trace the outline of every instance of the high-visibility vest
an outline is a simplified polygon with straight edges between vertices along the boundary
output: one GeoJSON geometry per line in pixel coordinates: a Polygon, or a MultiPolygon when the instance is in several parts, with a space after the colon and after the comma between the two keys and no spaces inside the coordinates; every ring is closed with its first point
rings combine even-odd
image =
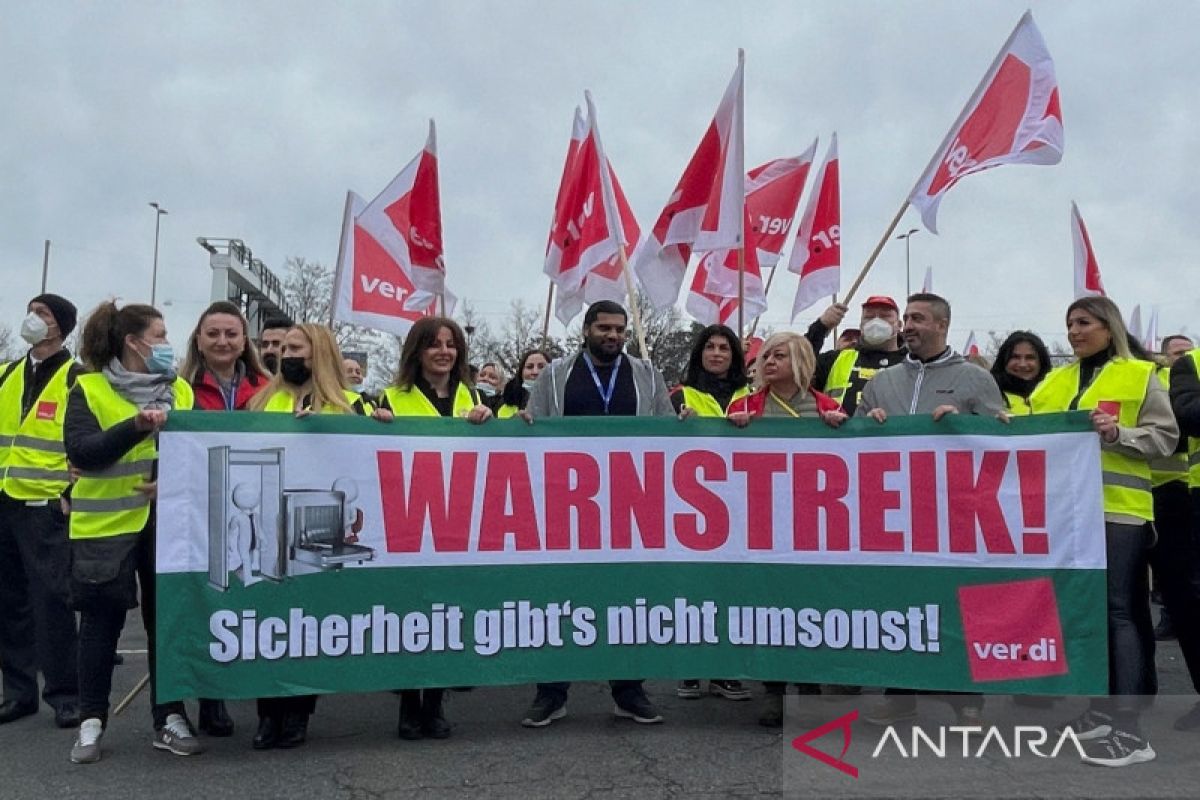
{"type": "MultiPolygon", "coordinates": [[[[152,480],[157,455],[156,436],[148,435],[121,457],[117,462],[102,470],[82,472],[71,492],[71,512],[69,516],[69,535],[71,539],[95,539],[140,532],[149,520],[151,499],[134,487],[152,480]]],[[[89,409],[104,431],[135,416],[139,411],[139,407],[121,396],[100,372],[79,376],[76,385],[83,393],[89,409]]],[[[174,380],[174,410],[191,410],[194,406],[194,393],[190,385],[180,377],[174,380]]]]}
{"type": "Polygon", "coordinates": [[[519,413],[520,409],[518,406],[510,404],[502,404],[497,410],[496,415],[497,419],[508,419],[514,417],[519,413]]]}
{"type": "MultiPolygon", "coordinates": [[[[724,417],[726,411],[714,396],[701,390],[687,386],[682,386],[683,402],[685,406],[695,411],[698,416],[705,417],[724,417]]],[[[743,397],[747,396],[751,393],[749,387],[741,387],[734,392],[730,399],[730,403],[743,397]]]]}
{"type": "MultiPolygon", "coordinates": [[[[397,416],[440,416],[439,412],[422,391],[414,386],[407,389],[390,386],[384,390],[384,395],[393,414],[397,416]]],[[[453,417],[463,417],[475,407],[476,401],[470,389],[464,383],[459,383],[456,390],[453,406],[453,417]]]]}
{"type": "MultiPolygon", "coordinates": [[[[272,395],[261,410],[265,412],[286,413],[294,413],[297,397],[287,389],[280,388],[272,395]]],[[[361,403],[365,411],[367,405],[359,394],[351,390],[343,389],[344,396],[353,413],[353,408],[356,403],[361,403]]],[[[326,402],[320,413],[347,413],[337,406],[326,402]]]]}
{"type": "MultiPolygon", "coordinates": [[[[1200,437],[1189,437],[1187,451],[1188,483],[1190,489],[1200,489],[1200,437]]],[[[1200,380],[1200,348],[1191,350],[1188,354],[1192,359],[1198,380],[1200,380]]]]}
{"type": "MultiPolygon", "coordinates": [[[[1171,455],[1150,460],[1152,485],[1155,489],[1176,481],[1186,484],[1188,479],[1188,468],[1187,453],[1179,452],[1171,455]]],[[[1169,388],[1170,367],[1160,367],[1156,372],[1164,388],[1169,388]]]]}
{"type": "MultiPolygon", "coordinates": [[[[1149,382],[1154,377],[1155,365],[1149,362],[1116,357],[1106,363],[1079,398],[1077,408],[1083,410],[1096,409],[1100,401],[1112,401],[1120,404],[1116,422],[1123,427],[1136,427],[1149,382]]],[[[1129,515],[1150,521],[1154,520],[1151,473],[1148,460],[1102,449],[1101,456],[1104,508],[1105,513],[1129,515]]],[[[1072,402],[1080,392],[1080,365],[1076,362],[1053,369],[1035,390],[1030,399],[1035,414],[1069,410],[1072,402]]]]}
{"type": "Polygon", "coordinates": [[[1015,415],[1029,415],[1033,414],[1033,409],[1029,399],[1017,393],[1005,391],[1004,395],[1006,399],[1009,411],[1015,415]]]}
{"type": "MultiPolygon", "coordinates": [[[[25,367],[24,360],[18,361],[0,387],[0,491],[15,500],[49,500],[57,498],[69,484],[69,474],[63,439],[63,425],[70,386],[70,373],[75,361],[68,359],[55,372],[32,403],[25,416],[21,416],[25,367]]],[[[0,367],[0,375],[6,371],[7,367],[0,367]]]]}

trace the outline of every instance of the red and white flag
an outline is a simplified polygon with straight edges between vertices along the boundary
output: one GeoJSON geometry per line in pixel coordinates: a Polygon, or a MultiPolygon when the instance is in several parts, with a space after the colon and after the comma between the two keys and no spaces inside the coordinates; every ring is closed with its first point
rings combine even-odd
{"type": "Polygon", "coordinates": [[[933,280],[932,267],[930,264],[926,269],[922,285],[922,293],[933,293],[933,280]]]}
{"type": "Polygon", "coordinates": [[[825,297],[836,294],[840,287],[841,244],[840,239],[840,195],[839,162],[836,133],[834,132],[825,158],[813,186],[796,235],[796,242],[789,259],[788,271],[801,275],[790,317],[794,321],[798,313],[825,297]]]}
{"type": "Polygon", "coordinates": [[[557,286],[556,316],[566,324],[582,309],[583,303],[604,299],[620,300],[626,295],[620,263],[620,249],[636,242],[640,232],[632,211],[613,169],[604,152],[594,105],[587,93],[589,113],[585,122],[577,108],[571,144],[565,165],[548,242],[544,271],[557,286]]]}
{"type": "Polygon", "coordinates": [[[1058,87],[1052,59],[1030,13],[1026,12],[999,53],[911,193],[908,201],[920,211],[924,225],[935,234],[938,206],[945,193],[965,176],[1004,164],[1057,164],[1062,158],[1064,139],[1058,87]]]}
{"type": "Polygon", "coordinates": [[[1133,309],[1126,324],[1127,330],[1139,343],[1143,338],[1141,312],[1140,304],[1136,304],[1133,309]]]}
{"type": "Polygon", "coordinates": [[[423,308],[426,302],[445,293],[445,270],[442,235],[435,124],[431,119],[426,146],[357,217],[357,222],[404,270],[417,291],[409,301],[410,306],[423,308]]]}
{"type": "MultiPolygon", "coordinates": [[[[711,276],[705,259],[699,263],[693,277],[685,303],[686,310],[700,325],[729,324],[738,312],[738,300],[736,290],[732,296],[724,296],[707,291],[705,287],[711,276]]],[[[744,286],[745,308],[744,316],[752,318],[760,315],[766,311],[764,287],[756,251],[748,249],[746,253],[744,286]]]]}
{"type": "Polygon", "coordinates": [[[965,357],[974,356],[980,356],[981,352],[976,340],[975,332],[972,330],[969,334],[961,354],[965,357]]]}
{"type": "Polygon", "coordinates": [[[1158,326],[1158,319],[1159,315],[1157,307],[1152,309],[1151,313],[1142,342],[1146,350],[1152,353],[1157,352],[1159,347],[1158,326]]]}
{"type": "Polygon", "coordinates": [[[437,298],[427,293],[424,306],[415,309],[408,307],[416,291],[405,270],[356,219],[366,207],[365,201],[354,192],[348,192],[345,208],[333,289],[333,320],[367,327],[404,337],[416,319],[437,313],[437,298]]]}
{"type": "Polygon", "coordinates": [[[692,251],[735,250],[743,246],[744,147],[743,136],[744,54],[739,50],[738,65],[712,121],[652,230],[642,241],[634,255],[632,266],[651,303],[658,308],[670,306],[678,297],[692,251]]]}
{"type": "Polygon", "coordinates": [[[1076,299],[1087,296],[1105,296],[1106,292],[1103,286],[1098,265],[1088,232],[1076,204],[1072,201],[1071,212],[1071,229],[1074,253],[1074,295],[1076,299]]]}

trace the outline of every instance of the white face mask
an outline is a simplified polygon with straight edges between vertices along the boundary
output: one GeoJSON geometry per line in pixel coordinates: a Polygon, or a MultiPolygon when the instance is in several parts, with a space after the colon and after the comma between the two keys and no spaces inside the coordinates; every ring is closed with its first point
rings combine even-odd
{"type": "Polygon", "coordinates": [[[862,341],[869,346],[875,347],[885,343],[894,338],[895,330],[889,322],[880,318],[872,318],[863,323],[861,334],[862,341]]]}
{"type": "Polygon", "coordinates": [[[29,312],[22,322],[20,330],[21,337],[31,346],[35,346],[43,341],[47,338],[49,331],[49,325],[39,316],[33,312],[29,312]]]}

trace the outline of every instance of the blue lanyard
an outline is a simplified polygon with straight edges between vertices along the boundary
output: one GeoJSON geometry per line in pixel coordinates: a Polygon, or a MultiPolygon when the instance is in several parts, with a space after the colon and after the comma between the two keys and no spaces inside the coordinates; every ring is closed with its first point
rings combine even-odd
{"type": "Polygon", "coordinates": [[[590,372],[591,376],[604,405],[604,414],[608,415],[611,401],[614,394],[619,370],[622,361],[623,355],[619,355],[613,365],[613,367],[606,391],[602,385],[596,369],[591,359],[589,354],[585,352],[583,356],[590,372]]]}

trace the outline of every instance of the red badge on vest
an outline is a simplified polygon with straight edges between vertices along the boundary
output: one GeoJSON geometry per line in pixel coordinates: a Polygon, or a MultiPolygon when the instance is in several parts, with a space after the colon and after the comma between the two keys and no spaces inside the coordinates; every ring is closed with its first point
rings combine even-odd
{"type": "Polygon", "coordinates": [[[58,403],[53,401],[39,401],[36,410],[36,418],[39,420],[53,420],[56,418],[58,403]]]}

